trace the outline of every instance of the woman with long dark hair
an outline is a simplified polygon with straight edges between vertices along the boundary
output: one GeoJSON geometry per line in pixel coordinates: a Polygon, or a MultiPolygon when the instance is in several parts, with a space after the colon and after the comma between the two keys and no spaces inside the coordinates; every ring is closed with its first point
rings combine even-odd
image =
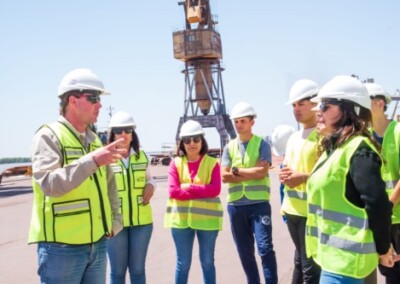
{"type": "Polygon", "coordinates": [[[371,117],[370,109],[371,103],[367,90],[361,82],[351,76],[336,76],[321,88],[317,97],[311,100],[319,103],[317,117],[317,128],[322,136],[320,147],[321,155],[310,176],[307,183],[307,193],[308,211],[306,233],[306,247],[308,256],[313,258],[322,268],[320,283],[364,283],[364,278],[377,268],[378,262],[387,266],[393,266],[394,261],[390,244],[391,204],[385,191],[385,184],[382,180],[380,170],[382,163],[378,151],[377,144],[372,140],[370,131],[371,117]]]}
{"type": "Polygon", "coordinates": [[[121,147],[126,149],[126,155],[115,164],[112,165],[118,190],[120,201],[120,209],[123,216],[124,229],[117,235],[109,240],[108,247],[108,253],[110,262],[111,270],[110,276],[111,284],[125,283],[126,272],[129,268],[130,280],[131,283],[138,283],[142,284],[146,283],[145,265],[148,248],[153,229],[152,210],[150,204],[150,200],[154,194],[155,184],[149,169],[149,160],[144,151],[140,149],[140,145],[138,136],[135,130],[136,125],[131,115],[123,110],[114,114],[110,120],[109,139],[110,143],[117,139],[124,138],[124,142],[121,143],[121,147]]]}

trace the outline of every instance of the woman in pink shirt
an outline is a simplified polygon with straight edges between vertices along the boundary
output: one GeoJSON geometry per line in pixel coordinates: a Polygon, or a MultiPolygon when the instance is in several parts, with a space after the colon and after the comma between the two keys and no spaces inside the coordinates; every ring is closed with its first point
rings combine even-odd
{"type": "Polygon", "coordinates": [[[222,228],[222,206],[218,196],[221,189],[220,166],[216,159],[208,155],[208,145],[204,137],[204,131],[198,122],[190,120],[182,124],[177,152],[177,157],[171,161],[168,174],[169,196],[165,218],[165,226],[171,229],[176,248],[177,260],[175,276],[175,284],[182,284],[187,283],[191,264],[193,244],[196,235],[199,243],[200,257],[204,283],[216,283],[216,275],[214,263],[214,253],[216,240],[218,233],[222,228]]]}

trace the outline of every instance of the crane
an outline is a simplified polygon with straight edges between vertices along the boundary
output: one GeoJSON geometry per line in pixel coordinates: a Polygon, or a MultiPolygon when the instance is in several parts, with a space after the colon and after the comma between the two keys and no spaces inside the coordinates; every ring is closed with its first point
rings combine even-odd
{"type": "Polygon", "coordinates": [[[229,140],[229,138],[235,138],[236,134],[232,123],[226,111],[225,97],[222,79],[222,73],[223,69],[220,62],[222,58],[222,47],[220,34],[214,29],[217,22],[213,20],[210,4],[210,0],[187,0],[181,1],[177,4],[183,6],[185,15],[185,30],[177,31],[173,33],[173,44],[174,58],[184,62],[185,66],[182,72],[185,76],[184,109],[184,114],[180,119],[176,135],[176,141],[179,141],[179,129],[184,122],[190,119],[197,121],[205,128],[210,127],[215,127],[220,135],[220,139],[221,149],[229,140]]]}

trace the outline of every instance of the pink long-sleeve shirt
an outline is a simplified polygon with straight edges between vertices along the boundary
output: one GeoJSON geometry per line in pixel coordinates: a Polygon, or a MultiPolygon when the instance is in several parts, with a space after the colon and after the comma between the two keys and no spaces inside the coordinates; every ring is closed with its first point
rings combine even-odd
{"type": "MultiPolygon", "coordinates": [[[[175,164],[175,160],[172,160],[169,166],[168,176],[169,192],[170,198],[181,200],[185,200],[205,198],[210,198],[215,197],[219,195],[221,190],[221,183],[220,166],[218,162],[216,164],[212,172],[210,184],[203,185],[191,184],[188,189],[183,189],[180,187],[181,183],[179,177],[178,171],[175,164]]],[[[189,172],[192,180],[193,180],[197,173],[203,156],[199,160],[194,162],[188,161],[189,172]]]]}

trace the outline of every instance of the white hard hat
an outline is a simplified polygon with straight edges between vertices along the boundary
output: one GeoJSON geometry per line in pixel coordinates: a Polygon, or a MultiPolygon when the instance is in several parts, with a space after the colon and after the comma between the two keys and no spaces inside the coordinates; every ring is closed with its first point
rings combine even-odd
{"type": "Polygon", "coordinates": [[[136,129],[136,125],[132,116],[127,112],[123,111],[119,111],[113,115],[110,121],[109,126],[110,128],[119,127],[133,127],[133,129],[136,129]]]}
{"type": "Polygon", "coordinates": [[[104,89],[104,85],[97,75],[93,73],[90,69],[83,68],[79,68],[71,71],[66,74],[61,81],[58,88],[58,97],[60,97],[64,94],[70,91],[76,90],[80,91],[87,90],[92,90],[99,91],[101,95],[109,95],[110,93],[104,89]]]}
{"type": "Polygon", "coordinates": [[[387,90],[382,87],[381,85],[374,83],[364,83],[364,84],[368,91],[369,96],[371,97],[380,96],[384,96],[385,98],[386,104],[389,104],[392,100],[391,96],[390,95],[387,91],[387,90]]]}
{"type": "Polygon", "coordinates": [[[323,86],[318,93],[317,97],[311,99],[312,102],[320,102],[324,98],[334,98],[334,99],[351,101],[352,102],[367,109],[371,109],[371,100],[368,94],[367,88],[357,79],[351,76],[344,75],[340,75],[334,77],[323,86]]]}
{"type": "Polygon", "coordinates": [[[232,112],[230,118],[233,119],[239,118],[241,117],[252,116],[256,119],[257,115],[253,107],[249,104],[245,102],[239,102],[233,107],[232,112]]]}
{"type": "Polygon", "coordinates": [[[317,95],[317,94],[319,90],[319,85],[315,82],[311,80],[307,79],[302,79],[297,81],[296,81],[291,88],[289,94],[289,101],[286,103],[287,105],[292,104],[303,99],[312,97],[317,95]]]}
{"type": "Polygon", "coordinates": [[[200,135],[205,135],[204,131],[200,123],[196,121],[192,120],[189,120],[185,122],[181,127],[179,135],[180,138],[189,136],[200,135]]]}
{"type": "Polygon", "coordinates": [[[273,154],[277,156],[281,156],[285,155],[286,147],[287,142],[289,138],[295,131],[295,130],[292,126],[286,125],[277,125],[279,126],[275,127],[273,131],[271,136],[272,150],[273,154]]]}

